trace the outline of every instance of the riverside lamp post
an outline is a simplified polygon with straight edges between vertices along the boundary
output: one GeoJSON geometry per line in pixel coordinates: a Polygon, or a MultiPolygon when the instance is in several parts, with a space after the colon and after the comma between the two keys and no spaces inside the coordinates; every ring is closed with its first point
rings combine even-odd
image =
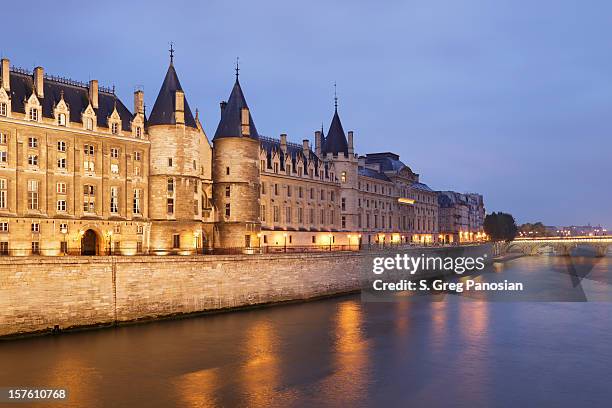
{"type": "Polygon", "coordinates": [[[63,237],[62,244],[62,251],[64,255],[67,255],[67,243],[66,238],[67,230],[66,228],[62,228],[60,231],[63,237]]]}
{"type": "Polygon", "coordinates": [[[332,243],[333,235],[330,234],[329,237],[329,250],[331,253],[332,249],[332,243]]]}
{"type": "Polygon", "coordinates": [[[111,255],[112,255],[112,238],[113,232],[114,231],[110,230],[107,232],[108,240],[108,244],[109,242],[108,249],[108,254],[111,255]]]}
{"type": "Polygon", "coordinates": [[[198,254],[199,252],[199,232],[197,231],[194,232],[195,248],[195,253],[198,254]]]}
{"type": "Polygon", "coordinates": [[[287,233],[285,233],[283,234],[284,240],[284,252],[287,252],[287,233]]]}

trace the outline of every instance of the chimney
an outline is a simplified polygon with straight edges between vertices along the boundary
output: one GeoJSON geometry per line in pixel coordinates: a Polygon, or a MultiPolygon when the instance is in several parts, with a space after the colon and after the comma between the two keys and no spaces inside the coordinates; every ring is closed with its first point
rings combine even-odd
{"type": "Polygon", "coordinates": [[[281,134],[280,137],[280,148],[283,153],[286,153],[287,149],[287,135],[285,134],[281,134]]]}
{"type": "Polygon", "coordinates": [[[5,58],[4,58],[2,59],[1,60],[1,72],[0,74],[2,79],[1,83],[1,87],[4,88],[7,93],[10,91],[10,63],[9,59],[5,58]]]}
{"type": "Polygon", "coordinates": [[[44,78],[44,70],[41,66],[34,68],[34,87],[36,92],[36,96],[39,98],[44,98],[44,92],[43,88],[44,78]]]}
{"type": "Polygon", "coordinates": [[[321,155],[321,142],[322,136],[321,131],[315,131],[315,151],[316,155],[320,157],[321,155]]]}
{"type": "Polygon", "coordinates": [[[250,135],[250,118],[249,109],[247,108],[242,108],[241,113],[241,136],[245,137],[249,137],[250,135]]]}
{"type": "Polygon", "coordinates": [[[354,154],[353,135],[353,131],[348,131],[348,152],[349,156],[352,156],[354,154]]]}
{"type": "Polygon", "coordinates": [[[99,106],[98,101],[98,81],[96,80],[90,80],[89,83],[89,99],[90,103],[94,109],[98,109],[99,106]]]}
{"type": "Polygon", "coordinates": [[[183,124],[185,123],[184,116],[184,100],[185,100],[183,91],[178,90],[176,91],[175,92],[175,123],[178,124],[183,124]]]}
{"type": "Polygon", "coordinates": [[[141,90],[136,90],[134,93],[134,113],[137,114],[144,114],[144,92],[141,90]]]}
{"type": "Polygon", "coordinates": [[[224,111],[225,107],[226,107],[227,103],[226,101],[222,101],[221,103],[220,101],[220,110],[223,111],[224,111]]]}
{"type": "Polygon", "coordinates": [[[303,152],[306,157],[308,157],[310,150],[309,141],[308,139],[304,139],[303,142],[303,152]]]}

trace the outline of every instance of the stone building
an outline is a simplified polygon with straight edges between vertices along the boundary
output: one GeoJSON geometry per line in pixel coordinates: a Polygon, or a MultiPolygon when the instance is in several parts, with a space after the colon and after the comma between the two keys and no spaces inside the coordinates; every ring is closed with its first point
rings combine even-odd
{"type": "Polygon", "coordinates": [[[460,193],[452,191],[438,191],[440,241],[446,243],[459,243],[479,241],[485,238],[483,227],[485,212],[484,204],[482,195],[471,193],[460,193]]]}
{"type": "MultiPolygon", "coordinates": [[[[172,57],[150,115],[146,115],[143,91],[134,91],[133,114],[110,89],[99,86],[95,79],[87,83],[46,75],[40,66],[32,72],[10,67],[8,59],[2,59],[0,90],[0,254],[27,255],[31,254],[56,255],[67,253],[96,254],[190,254],[209,247],[219,251],[238,248],[253,253],[257,247],[280,250],[290,247],[326,248],[339,245],[349,249],[361,246],[436,242],[443,231],[438,225],[439,198],[395,153],[356,154],[353,131],[344,132],[336,101],[327,136],[322,128],[314,133],[314,151],[308,138],[293,144],[284,133],[277,139],[259,134],[237,75],[228,100],[220,103],[221,116],[211,144],[204,131],[197,111],[193,112],[180,83],[172,57]]],[[[485,214],[481,195],[468,195],[468,222],[472,231],[478,228],[485,214]]]]}

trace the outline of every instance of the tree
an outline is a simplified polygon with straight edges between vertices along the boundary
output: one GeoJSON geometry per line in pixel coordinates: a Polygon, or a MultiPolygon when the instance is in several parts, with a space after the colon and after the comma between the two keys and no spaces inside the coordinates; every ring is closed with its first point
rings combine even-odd
{"type": "Polygon", "coordinates": [[[525,236],[531,237],[542,236],[548,236],[547,230],[545,226],[542,222],[537,222],[535,223],[525,223],[519,227],[519,231],[525,236]]]}
{"type": "Polygon", "coordinates": [[[486,234],[494,241],[511,241],[518,235],[518,229],[514,217],[510,214],[500,212],[496,213],[494,212],[486,216],[484,222],[484,229],[486,234]]]}

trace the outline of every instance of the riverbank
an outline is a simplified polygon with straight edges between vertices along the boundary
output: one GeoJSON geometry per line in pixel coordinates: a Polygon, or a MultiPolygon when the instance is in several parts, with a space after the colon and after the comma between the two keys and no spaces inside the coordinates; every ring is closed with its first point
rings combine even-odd
{"type": "Polygon", "coordinates": [[[502,263],[506,262],[526,256],[525,254],[521,253],[506,253],[506,254],[498,256],[493,258],[493,262],[496,263],[502,263]]]}
{"type": "Polygon", "coordinates": [[[485,244],[463,247],[409,248],[391,252],[362,252],[211,256],[170,256],[26,258],[8,258],[0,267],[0,334],[1,338],[112,326],[136,322],[295,301],[301,301],[359,291],[363,272],[371,270],[374,258],[398,252],[418,256],[460,257],[491,253],[491,245],[485,244]]]}

